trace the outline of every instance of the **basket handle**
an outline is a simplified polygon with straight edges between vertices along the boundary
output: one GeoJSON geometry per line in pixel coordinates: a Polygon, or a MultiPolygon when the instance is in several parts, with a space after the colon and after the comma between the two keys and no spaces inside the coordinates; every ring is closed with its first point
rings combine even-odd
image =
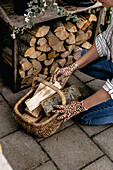
{"type": "Polygon", "coordinates": [[[33,79],[32,88],[35,88],[36,87],[36,83],[37,81],[42,83],[55,91],[61,96],[62,104],[62,105],[66,105],[66,98],[63,92],[51,83],[45,80],[40,77],[36,77],[33,79]]]}

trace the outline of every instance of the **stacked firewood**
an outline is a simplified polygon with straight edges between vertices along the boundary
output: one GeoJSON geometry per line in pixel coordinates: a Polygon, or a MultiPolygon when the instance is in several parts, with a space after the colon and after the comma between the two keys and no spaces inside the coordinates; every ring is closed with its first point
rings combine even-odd
{"type": "MultiPolygon", "coordinates": [[[[21,81],[21,85],[30,85],[34,77],[38,75],[44,78],[49,77],[53,74],[56,69],[56,68],[63,67],[67,66],[73,63],[73,53],[80,47],[88,49],[92,46],[88,40],[91,38],[92,34],[92,30],[90,29],[92,21],[97,21],[97,19],[95,15],[91,14],[86,14],[86,18],[80,15],[77,17],[80,17],[80,22],[73,23],[69,21],[67,22],[63,22],[59,21],[57,22],[52,26],[46,25],[38,26],[31,30],[26,30],[26,32],[25,33],[20,35],[18,45],[19,43],[19,74],[21,81]]],[[[3,57],[6,62],[11,66],[12,66],[12,51],[7,45],[3,50],[3,57]]]]}

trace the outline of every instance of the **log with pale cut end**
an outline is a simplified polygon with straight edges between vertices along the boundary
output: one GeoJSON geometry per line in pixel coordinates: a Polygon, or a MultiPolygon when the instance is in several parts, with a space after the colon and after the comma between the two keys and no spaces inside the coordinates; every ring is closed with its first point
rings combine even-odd
{"type": "Polygon", "coordinates": [[[60,42],[53,46],[52,45],[53,50],[57,51],[58,52],[62,52],[66,51],[66,50],[63,44],[65,43],[62,41],[60,41],[60,42]]]}
{"type": "Polygon", "coordinates": [[[65,27],[70,33],[74,33],[77,32],[77,29],[75,25],[69,21],[67,22],[65,22],[63,23],[65,27]]]}
{"type": "Polygon", "coordinates": [[[65,58],[61,58],[63,59],[59,59],[55,61],[62,67],[64,67],[65,63],[66,63],[66,59],[65,58]]]}
{"type": "Polygon", "coordinates": [[[55,57],[59,56],[59,52],[58,54],[56,51],[52,51],[48,53],[48,58],[49,60],[53,58],[57,58],[55,57]]]}
{"type": "Polygon", "coordinates": [[[28,47],[30,45],[31,46],[35,46],[36,41],[36,37],[35,37],[29,33],[27,32],[23,33],[25,34],[20,34],[19,37],[20,40],[26,43],[27,43],[28,47]]]}
{"type": "Polygon", "coordinates": [[[45,60],[44,62],[45,66],[49,66],[53,63],[54,59],[55,58],[53,58],[49,60],[45,60]]]}
{"type": "Polygon", "coordinates": [[[80,16],[80,21],[77,21],[76,24],[79,30],[81,30],[83,26],[84,26],[87,21],[87,19],[82,16],[80,16]]]}
{"type": "Polygon", "coordinates": [[[27,76],[28,76],[32,75],[34,71],[33,66],[31,69],[27,71],[27,76]]]}
{"type": "MultiPolygon", "coordinates": [[[[48,113],[52,111],[54,108],[53,107],[54,105],[58,105],[62,104],[60,95],[59,94],[55,94],[54,96],[49,98],[44,101],[41,102],[41,105],[47,116],[48,116],[48,113]]],[[[66,98],[66,104],[70,104],[68,103],[76,99],[81,95],[79,91],[75,85],[73,85],[63,90],[64,94],[66,98]]]]}
{"type": "MultiPolygon", "coordinates": [[[[40,105],[40,102],[48,97],[53,96],[51,95],[55,94],[55,91],[50,88],[51,87],[46,86],[45,88],[39,91],[39,93],[38,93],[34,96],[28,101],[25,101],[25,103],[30,111],[34,110],[36,108],[40,105]]],[[[61,85],[57,82],[56,81],[54,85],[60,89],[61,89],[61,85]]]]}
{"type": "Polygon", "coordinates": [[[90,38],[92,35],[92,30],[90,29],[86,32],[87,38],[86,40],[90,39],[90,38]]]}
{"type": "Polygon", "coordinates": [[[55,35],[61,40],[65,40],[69,37],[69,33],[64,29],[66,28],[63,29],[59,31],[55,32],[55,35]]]}
{"type": "Polygon", "coordinates": [[[75,41],[75,45],[81,45],[82,44],[84,40],[86,40],[88,36],[86,36],[88,35],[84,33],[80,33],[76,36],[75,41]]]}
{"type": "Polygon", "coordinates": [[[36,34],[36,37],[45,37],[43,36],[47,35],[48,31],[49,33],[50,27],[51,26],[42,25],[44,26],[39,27],[36,34]]]}
{"type": "Polygon", "coordinates": [[[24,59],[24,63],[23,61],[21,65],[20,63],[21,67],[21,69],[24,71],[26,71],[32,68],[33,67],[32,63],[30,63],[27,59],[27,57],[25,61],[24,59]]]}
{"type": "Polygon", "coordinates": [[[67,44],[75,44],[75,35],[72,33],[70,33],[68,38],[66,40],[67,44]]]}
{"type": "Polygon", "coordinates": [[[75,46],[75,48],[73,50],[74,53],[78,51],[78,50],[82,50],[83,49],[79,46],[75,46]]]}
{"type": "Polygon", "coordinates": [[[36,37],[34,35],[30,41],[30,46],[33,47],[35,46],[36,41],[36,37]]]}
{"type": "Polygon", "coordinates": [[[93,14],[90,14],[89,20],[90,22],[95,21],[96,22],[97,21],[97,17],[93,14]]]}
{"type": "Polygon", "coordinates": [[[48,75],[48,69],[49,71],[48,67],[45,67],[43,70],[43,74],[46,75],[48,75]]]}
{"type": "Polygon", "coordinates": [[[81,58],[81,50],[80,50],[76,51],[76,52],[73,57],[74,57],[75,61],[81,58]]]}
{"type": "Polygon", "coordinates": [[[41,55],[37,57],[37,60],[42,61],[46,60],[46,53],[45,53],[41,54],[41,55]]]}
{"type": "Polygon", "coordinates": [[[29,55],[29,58],[34,59],[38,58],[41,54],[43,52],[37,51],[36,50],[33,54],[29,55]]]}
{"type": "Polygon", "coordinates": [[[26,77],[22,79],[21,84],[23,85],[27,84],[25,85],[30,85],[32,82],[35,76],[33,74],[32,76],[30,75],[31,76],[26,76],[26,77]]]}
{"type": "Polygon", "coordinates": [[[30,47],[30,49],[29,47],[25,53],[24,52],[24,57],[28,57],[35,53],[35,48],[34,47],[30,47]]]}
{"type": "Polygon", "coordinates": [[[60,56],[63,58],[66,58],[69,54],[70,56],[70,52],[69,51],[65,51],[63,54],[62,52],[60,56]]]}
{"type": "Polygon", "coordinates": [[[44,79],[48,78],[47,77],[47,76],[42,74],[38,74],[38,76],[44,79]]]}
{"type": "Polygon", "coordinates": [[[66,63],[66,66],[68,66],[72,64],[73,62],[73,57],[74,56],[70,55],[69,54],[68,59],[66,63]]]}
{"type": "Polygon", "coordinates": [[[45,44],[46,42],[47,44],[47,39],[43,37],[39,39],[38,38],[37,45],[41,46],[45,44]]]}
{"type": "Polygon", "coordinates": [[[26,119],[28,123],[35,123],[39,121],[43,115],[41,114],[42,115],[38,115],[40,116],[36,118],[28,114],[24,113],[23,115],[25,119],[26,117],[26,119]]]}
{"type": "Polygon", "coordinates": [[[37,60],[32,60],[33,67],[36,71],[37,69],[37,72],[40,72],[42,68],[42,67],[41,63],[37,60]]]}
{"type": "Polygon", "coordinates": [[[70,53],[74,50],[75,46],[76,45],[67,45],[65,46],[70,53]]]}
{"type": "Polygon", "coordinates": [[[81,47],[86,49],[90,49],[92,46],[92,44],[91,44],[87,41],[83,43],[81,47]]]}
{"type": "Polygon", "coordinates": [[[39,115],[41,111],[41,106],[40,104],[37,108],[30,112],[28,108],[26,106],[25,110],[27,114],[28,113],[30,115],[31,115],[36,118],[40,116],[39,115]]]}
{"type": "Polygon", "coordinates": [[[21,69],[19,69],[19,74],[21,78],[25,78],[25,71],[24,71],[21,69]]]}
{"type": "Polygon", "coordinates": [[[44,45],[40,46],[36,46],[36,50],[37,49],[42,52],[48,52],[52,49],[50,47],[46,42],[44,45]]]}
{"type": "Polygon", "coordinates": [[[83,31],[87,31],[91,26],[91,25],[90,21],[87,21],[82,28],[83,31]]]}
{"type": "Polygon", "coordinates": [[[51,74],[53,74],[55,72],[56,68],[60,68],[59,67],[57,62],[54,62],[51,66],[49,72],[51,74]]]}

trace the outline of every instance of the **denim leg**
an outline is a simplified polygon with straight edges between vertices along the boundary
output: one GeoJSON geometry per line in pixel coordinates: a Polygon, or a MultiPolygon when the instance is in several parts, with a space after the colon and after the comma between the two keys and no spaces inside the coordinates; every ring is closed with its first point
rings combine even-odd
{"type": "Polygon", "coordinates": [[[83,112],[76,116],[75,115],[75,120],[77,117],[78,122],[82,124],[89,125],[98,125],[109,124],[113,123],[113,99],[109,99],[108,101],[102,103],[95,106],[91,108],[86,111],[83,112]]]}

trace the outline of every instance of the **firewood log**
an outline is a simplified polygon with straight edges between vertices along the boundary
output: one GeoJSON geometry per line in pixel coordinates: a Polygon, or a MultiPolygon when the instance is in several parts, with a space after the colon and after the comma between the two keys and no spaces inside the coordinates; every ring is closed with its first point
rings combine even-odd
{"type": "Polygon", "coordinates": [[[33,63],[34,72],[36,69],[36,74],[37,74],[41,71],[42,67],[41,63],[37,60],[32,60],[32,65],[33,63]]]}
{"type": "Polygon", "coordinates": [[[28,53],[29,56],[28,57],[32,59],[34,59],[38,58],[41,54],[43,52],[37,51],[34,52],[34,53],[30,55],[28,53]]]}
{"type": "Polygon", "coordinates": [[[23,43],[19,41],[18,50],[19,54],[23,56],[24,56],[24,55],[29,48],[28,46],[23,43]]]}
{"type": "Polygon", "coordinates": [[[55,58],[53,58],[49,60],[45,60],[44,62],[45,66],[49,66],[53,63],[54,59],[55,58]]]}
{"type": "Polygon", "coordinates": [[[80,50],[76,51],[76,52],[73,57],[74,57],[75,60],[79,60],[77,59],[81,58],[81,50],[80,50]]]}
{"type": "Polygon", "coordinates": [[[91,26],[91,22],[87,20],[87,21],[82,28],[83,31],[87,31],[91,26]]]}
{"type": "Polygon", "coordinates": [[[24,54],[24,57],[26,57],[30,56],[35,53],[35,48],[33,47],[29,47],[31,48],[28,48],[24,54]]]}
{"type": "Polygon", "coordinates": [[[68,38],[66,40],[67,43],[70,44],[75,44],[75,35],[72,33],[70,33],[68,38]]]}
{"type": "Polygon", "coordinates": [[[70,55],[69,54],[68,59],[66,63],[66,66],[68,66],[72,64],[73,62],[73,57],[74,56],[70,55]]]}
{"type": "Polygon", "coordinates": [[[59,59],[55,61],[62,67],[64,67],[65,63],[66,63],[66,59],[65,58],[61,58],[63,59],[59,59]]]}
{"type": "Polygon", "coordinates": [[[29,110],[26,106],[25,111],[25,112],[29,114],[30,115],[31,115],[36,118],[38,118],[41,111],[41,106],[39,106],[31,112],[29,110]]]}
{"type": "Polygon", "coordinates": [[[37,49],[42,52],[49,52],[51,49],[47,43],[43,44],[45,45],[40,46],[36,46],[36,50],[37,49]]]}
{"type": "Polygon", "coordinates": [[[21,84],[22,85],[26,85],[24,84],[29,85],[32,83],[32,82],[35,76],[34,75],[30,76],[32,75],[28,76],[26,76],[26,77],[22,79],[21,84]]]}
{"type": "Polygon", "coordinates": [[[96,23],[97,19],[96,15],[92,14],[90,14],[89,19],[90,22],[95,21],[96,23]]]}
{"type": "Polygon", "coordinates": [[[45,44],[46,42],[47,44],[47,39],[43,37],[39,39],[38,38],[37,45],[41,46],[45,44]]]}
{"type": "Polygon", "coordinates": [[[65,22],[63,23],[65,27],[70,33],[74,33],[78,31],[77,30],[76,26],[72,23],[68,21],[69,22],[65,22]]]}
{"type": "Polygon", "coordinates": [[[24,71],[21,69],[19,69],[19,74],[21,78],[25,78],[25,71],[24,71]]]}
{"type": "Polygon", "coordinates": [[[42,61],[46,60],[46,53],[45,53],[41,54],[41,55],[37,57],[37,60],[42,61]]]}
{"type": "Polygon", "coordinates": [[[55,57],[59,56],[59,52],[58,54],[56,51],[52,51],[48,53],[48,58],[49,60],[53,58],[57,58],[55,57]]]}
{"type": "Polygon", "coordinates": [[[88,35],[83,32],[79,31],[81,32],[78,32],[78,34],[75,39],[75,45],[80,45],[84,42],[83,41],[87,39],[88,35]]]}
{"type": "Polygon", "coordinates": [[[75,46],[76,45],[69,45],[65,46],[70,53],[74,50],[75,46]]]}
{"type": "Polygon", "coordinates": [[[48,67],[44,67],[46,68],[43,68],[43,73],[44,75],[48,75],[48,69],[49,71],[48,67]]]}
{"type": "Polygon", "coordinates": [[[47,35],[48,31],[49,33],[50,27],[51,26],[42,25],[44,26],[39,27],[36,33],[36,37],[45,37],[43,36],[47,35]]]}
{"type": "Polygon", "coordinates": [[[20,34],[19,37],[19,39],[25,43],[27,43],[28,47],[30,45],[31,46],[35,46],[36,41],[36,37],[35,37],[29,33],[27,32],[23,33],[25,34],[20,34]]]}
{"type": "Polygon", "coordinates": [[[70,56],[70,52],[69,51],[65,51],[63,54],[62,52],[60,56],[63,58],[66,58],[69,54],[70,56]]]}
{"type": "MultiPolygon", "coordinates": [[[[48,117],[48,113],[52,111],[54,109],[53,106],[54,105],[58,105],[63,104],[61,102],[61,98],[59,94],[56,94],[52,97],[48,97],[48,99],[45,99],[45,100],[41,102],[41,105],[45,112],[48,117]]],[[[82,95],[80,94],[79,90],[75,87],[77,86],[73,85],[63,90],[64,94],[66,98],[66,104],[69,104],[69,102],[74,100],[78,98],[78,97],[82,95]]]]}
{"type": "Polygon", "coordinates": [[[90,49],[92,47],[92,43],[91,45],[88,41],[85,41],[82,45],[81,47],[86,49],[90,49]]]}
{"type": "MultiPolygon", "coordinates": [[[[40,102],[48,97],[53,95],[54,93],[55,95],[55,91],[50,88],[47,86],[45,88],[40,91],[28,101],[25,101],[25,103],[29,110],[31,111],[38,107],[40,104],[40,102]]],[[[61,88],[61,85],[57,82],[56,81],[54,85],[58,87],[59,88],[61,88]]]]}
{"type": "Polygon", "coordinates": [[[27,71],[27,76],[28,76],[32,75],[34,71],[33,67],[27,71]]]}
{"type": "Polygon", "coordinates": [[[92,35],[92,30],[90,28],[86,33],[87,37],[86,40],[90,39],[90,38],[92,35]]]}
{"type": "Polygon", "coordinates": [[[44,79],[48,78],[47,77],[47,76],[42,74],[38,74],[38,76],[44,79]]]}
{"type": "Polygon", "coordinates": [[[84,17],[80,15],[81,16],[77,16],[81,19],[80,20],[79,22],[76,22],[76,24],[79,30],[81,30],[87,21],[88,20],[84,17]]]}
{"type": "MultiPolygon", "coordinates": [[[[23,115],[26,119],[28,123],[30,122],[31,124],[31,122],[35,123],[39,121],[43,115],[42,114],[38,115],[40,116],[36,118],[28,114],[24,113],[23,115]]],[[[25,109],[25,111],[26,111],[26,110],[25,109]]]]}
{"type": "Polygon", "coordinates": [[[59,67],[57,62],[54,62],[50,67],[49,73],[52,74],[55,72],[56,68],[60,68],[59,67]]]}
{"type": "Polygon", "coordinates": [[[32,63],[30,63],[27,59],[26,57],[26,61],[24,58],[23,61],[19,62],[21,63],[20,66],[21,64],[21,69],[24,71],[26,71],[33,67],[32,63]]]}
{"type": "Polygon", "coordinates": [[[52,45],[53,50],[57,51],[58,52],[62,52],[66,51],[66,50],[63,44],[65,42],[61,41],[60,42],[53,46],[52,45]]]}

